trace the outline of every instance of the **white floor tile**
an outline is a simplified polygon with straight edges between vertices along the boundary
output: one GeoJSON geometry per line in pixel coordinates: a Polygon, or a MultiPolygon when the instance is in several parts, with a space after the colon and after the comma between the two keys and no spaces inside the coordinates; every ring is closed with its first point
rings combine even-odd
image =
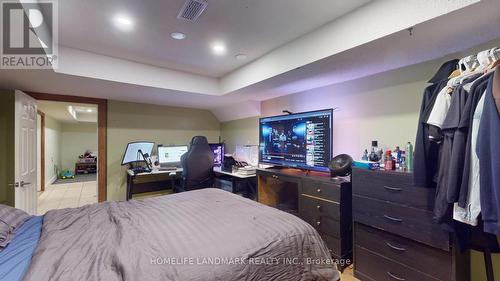
{"type": "Polygon", "coordinates": [[[56,209],[80,207],[89,204],[97,203],[97,182],[87,182],[83,183],[73,183],[50,185],[47,186],[45,191],[39,193],[38,200],[38,214],[41,215],[45,214],[49,210],[56,209]]]}

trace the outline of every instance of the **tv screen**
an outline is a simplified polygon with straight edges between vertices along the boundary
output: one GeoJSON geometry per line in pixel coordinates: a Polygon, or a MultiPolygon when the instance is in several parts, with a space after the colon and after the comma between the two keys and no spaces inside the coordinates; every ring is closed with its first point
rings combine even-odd
{"type": "Polygon", "coordinates": [[[259,128],[259,162],[265,164],[270,164],[288,167],[320,171],[328,171],[328,164],[332,157],[332,109],[323,110],[270,117],[261,118],[259,128]]]}

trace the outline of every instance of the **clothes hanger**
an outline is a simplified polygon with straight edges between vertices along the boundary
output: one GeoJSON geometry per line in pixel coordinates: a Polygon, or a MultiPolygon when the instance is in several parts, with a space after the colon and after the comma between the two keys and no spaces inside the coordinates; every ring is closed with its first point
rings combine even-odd
{"type": "Polygon", "coordinates": [[[489,50],[488,55],[489,59],[491,59],[490,69],[493,69],[500,64],[500,48],[496,47],[489,50]]]}
{"type": "Polygon", "coordinates": [[[459,85],[461,79],[470,72],[469,66],[465,59],[468,57],[463,57],[465,58],[460,59],[458,63],[458,66],[460,71],[460,75],[453,77],[448,81],[447,86],[451,87],[455,87],[459,85]]]}
{"type": "Polygon", "coordinates": [[[471,55],[464,58],[464,62],[466,66],[466,70],[462,76],[460,78],[459,84],[462,84],[467,78],[472,76],[478,73],[478,68],[481,64],[478,58],[478,55],[471,55]]]}
{"type": "Polygon", "coordinates": [[[463,66],[463,62],[464,58],[463,58],[459,60],[457,64],[457,69],[456,69],[452,72],[448,78],[449,78],[447,85],[450,86],[452,86],[455,79],[461,76],[463,72],[463,70],[461,69],[466,68],[461,66],[463,66]]]}

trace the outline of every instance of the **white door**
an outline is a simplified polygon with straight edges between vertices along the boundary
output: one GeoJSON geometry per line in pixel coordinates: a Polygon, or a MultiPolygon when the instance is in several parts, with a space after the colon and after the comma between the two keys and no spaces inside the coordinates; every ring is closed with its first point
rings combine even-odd
{"type": "Polygon", "coordinates": [[[37,130],[37,109],[36,100],[21,91],[17,90],[15,92],[15,183],[15,207],[24,210],[30,214],[36,214],[37,210],[37,189],[36,185],[37,179],[37,146],[36,140],[37,130]]]}

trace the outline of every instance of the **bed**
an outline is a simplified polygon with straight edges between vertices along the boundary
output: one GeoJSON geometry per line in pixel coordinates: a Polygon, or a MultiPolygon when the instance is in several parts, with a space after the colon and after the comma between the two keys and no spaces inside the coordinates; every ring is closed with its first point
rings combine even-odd
{"type": "Polygon", "coordinates": [[[211,188],[140,200],[121,202],[108,202],[67,209],[51,210],[36,222],[28,221],[41,231],[31,230],[31,240],[37,241],[31,253],[24,253],[26,267],[24,275],[24,281],[67,280],[104,280],[108,281],[123,280],[204,280],[339,280],[339,275],[323,242],[313,227],[295,216],[221,190],[211,188]]]}

